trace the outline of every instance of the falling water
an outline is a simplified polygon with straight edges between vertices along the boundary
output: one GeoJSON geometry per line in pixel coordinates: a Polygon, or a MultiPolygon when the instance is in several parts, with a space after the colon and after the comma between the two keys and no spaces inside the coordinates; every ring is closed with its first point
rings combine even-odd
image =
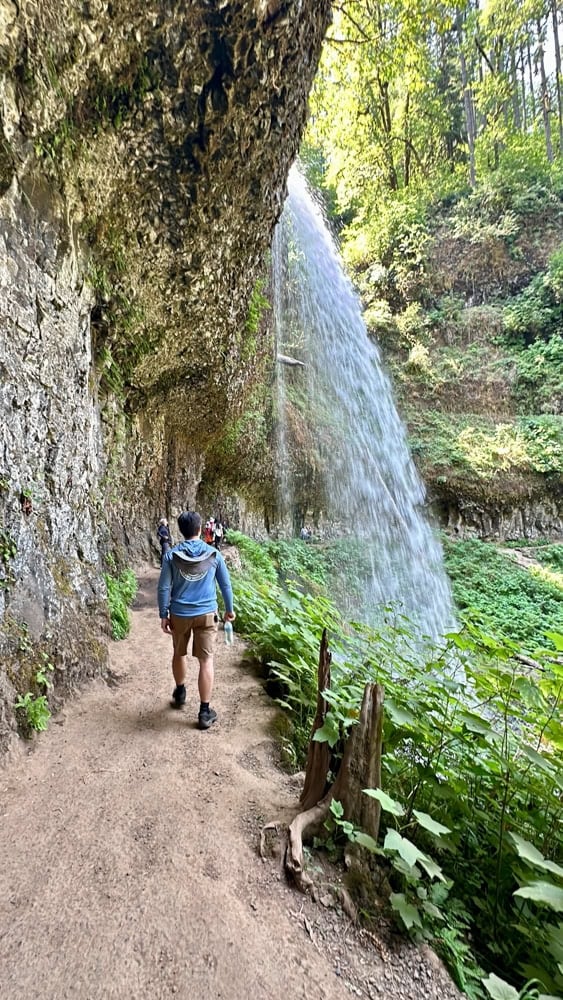
{"type": "Polygon", "coordinates": [[[405,430],[397,412],[389,379],[383,369],[379,351],[368,337],[358,297],[345,273],[337,248],[300,172],[294,167],[289,178],[289,195],[275,235],[273,252],[274,308],[279,353],[304,362],[305,368],[278,365],[280,420],[279,444],[280,480],[283,487],[282,506],[306,507],[307,486],[298,480],[295,450],[302,444],[318,474],[308,493],[321,498],[323,520],[341,535],[358,538],[368,567],[365,583],[365,608],[356,609],[356,616],[374,619],[378,608],[393,605],[436,639],[452,624],[450,588],[443,565],[441,547],[424,513],[425,491],[409,452],[405,430]],[[295,408],[308,413],[300,431],[308,440],[296,443],[295,408]],[[294,403],[292,418],[288,400],[294,403]]]}

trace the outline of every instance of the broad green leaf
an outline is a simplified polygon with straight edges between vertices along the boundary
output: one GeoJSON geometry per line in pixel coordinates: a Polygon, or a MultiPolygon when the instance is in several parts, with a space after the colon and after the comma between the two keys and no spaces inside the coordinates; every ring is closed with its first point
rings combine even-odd
{"type": "Polygon", "coordinates": [[[376,842],[372,837],[365,833],[359,831],[354,834],[354,842],[368,849],[373,853],[382,853],[376,842]]]}
{"type": "Polygon", "coordinates": [[[492,972],[488,977],[481,980],[492,1000],[519,1000],[519,993],[514,987],[497,976],[492,972]]]}
{"type": "Polygon", "coordinates": [[[441,921],[445,921],[445,918],[441,911],[436,905],[426,899],[422,904],[424,911],[428,913],[432,917],[441,921]]]}
{"type": "Polygon", "coordinates": [[[439,865],[432,859],[421,852],[418,863],[424,867],[428,875],[433,879],[438,879],[445,882],[445,878],[439,865]]]}
{"type": "Polygon", "coordinates": [[[469,731],[484,735],[488,735],[491,731],[491,725],[476,714],[465,711],[459,712],[457,717],[458,721],[462,722],[469,731]]]}
{"type": "Polygon", "coordinates": [[[396,851],[406,861],[408,865],[413,866],[415,865],[421,852],[418,849],[412,842],[404,838],[395,830],[389,829],[387,832],[384,843],[384,850],[396,851]]]}
{"type": "Polygon", "coordinates": [[[550,872],[558,876],[563,878],[563,868],[554,862],[544,858],[543,854],[532,844],[511,831],[509,835],[516,847],[518,855],[525,861],[534,866],[550,872]]]}
{"type": "Polygon", "coordinates": [[[416,818],[419,824],[425,829],[436,836],[440,836],[443,834],[451,832],[450,828],[443,825],[430,817],[427,813],[416,810],[413,810],[413,814],[416,818]]]}
{"type": "Polygon", "coordinates": [[[514,892],[513,895],[532,900],[549,906],[558,912],[563,912],[563,890],[552,883],[541,881],[535,881],[524,886],[514,892]]]}
{"type": "Polygon", "coordinates": [[[409,710],[396,704],[393,699],[388,698],[385,702],[385,711],[397,726],[417,726],[417,719],[409,710]]]}
{"type": "Polygon", "coordinates": [[[339,819],[343,816],[344,811],[343,806],[341,802],[333,798],[330,805],[330,811],[333,816],[339,819]]]}
{"type": "Polygon", "coordinates": [[[557,651],[563,652],[563,634],[558,632],[551,631],[544,633],[553,643],[557,651]]]}
{"type": "Polygon", "coordinates": [[[322,727],[316,730],[313,736],[313,741],[318,742],[328,742],[330,747],[333,748],[339,740],[339,730],[332,720],[327,716],[322,727]]]}
{"type": "Polygon", "coordinates": [[[406,928],[409,929],[414,925],[421,927],[422,924],[418,908],[413,904],[408,902],[403,893],[391,893],[390,898],[392,909],[399,914],[406,928]]]}
{"type": "Polygon", "coordinates": [[[553,768],[552,763],[546,758],[532,748],[522,743],[521,749],[526,758],[548,773],[552,774],[553,768]]]}
{"type": "Polygon", "coordinates": [[[396,851],[407,864],[412,867],[418,863],[423,866],[431,878],[438,878],[443,881],[444,877],[439,866],[408,839],[403,837],[395,830],[388,829],[383,846],[385,851],[396,851]]]}
{"type": "Polygon", "coordinates": [[[381,788],[377,789],[363,789],[364,794],[379,801],[381,805],[382,809],[398,817],[404,815],[405,810],[401,804],[394,800],[385,792],[381,788]]]}
{"type": "Polygon", "coordinates": [[[446,633],[445,638],[452,641],[458,649],[465,650],[475,650],[475,642],[465,635],[458,633],[446,633]]]}

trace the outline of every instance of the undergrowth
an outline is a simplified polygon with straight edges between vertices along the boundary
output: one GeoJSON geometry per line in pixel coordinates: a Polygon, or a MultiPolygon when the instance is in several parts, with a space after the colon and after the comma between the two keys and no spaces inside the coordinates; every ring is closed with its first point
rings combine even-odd
{"type": "MultiPolygon", "coordinates": [[[[270,550],[231,532],[230,539],[240,546],[243,567],[232,575],[239,628],[268,671],[291,727],[285,738],[285,753],[297,768],[303,765],[316,699],[316,678],[319,642],[323,627],[329,628],[333,655],[329,714],[316,739],[327,740],[338,758],[347,732],[357,722],[365,682],[376,680],[385,688],[382,790],[370,790],[380,798],[383,814],[379,841],[373,842],[333,810],[333,828],[374,853],[393,887],[390,903],[397,918],[416,938],[430,940],[445,958],[458,985],[475,999],[499,989],[512,999],[524,983],[535,980],[538,993],[557,995],[563,987],[557,913],[563,911],[563,870],[557,863],[563,787],[561,760],[563,737],[559,718],[563,672],[560,659],[563,637],[550,630],[551,652],[535,650],[540,668],[525,674],[515,657],[520,645],[472,623],[445,638],[443,646],[423,663],[414,652],[415,637],[407,620],[377,629],[345,621],[321,588],[323,552],[276,543],[270,550]],[[310,589],[306,588],[307,568],[314,560],[313,551],[318,559],[310,589]],[[289,566],[299,582],[283,582],[289,566]],[[280,577],[271,558],[274,554],[283,571],[280,577]]],[[[512,624],[521,615],[513,605],[512,624]]],[[[542,629],[539,615],[532,630],[542,629]]],[[[474,559],[485,557],[481,548],[474,559]]]]}
{"type": "MultiPolygon", "coordinates": [[[[455,541],[444,538],[446,568],[452,582],[454,598],[459,609],[477,616],[484,626],[506,635],[530,652],[545,645],[545,632],[549,630],[563,632],[563,585],[555,579],[549,579],[517,565],[489,544],[479,540],[455,541]]],[[[544,559],[548,549],[539,549],[538,557],[544,559]]],[[[552,553],[562,551],[563,546],[551,546],[552,553]]]]}
{"type": "Polygon", "coordinates": [[[125,570],[116,577],[106,573],[104,577],[107,591],[108,605],[112,630],[112,638],[118,640],[126,637],[130,630],[130,618],[128,610],[137,592],[137,580],[132,570],[125,570]]]}

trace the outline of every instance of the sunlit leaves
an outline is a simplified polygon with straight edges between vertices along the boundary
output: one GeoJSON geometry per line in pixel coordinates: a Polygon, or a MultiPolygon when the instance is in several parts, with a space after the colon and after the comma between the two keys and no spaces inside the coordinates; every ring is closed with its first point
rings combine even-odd
{"type": "Polygon", "coordinates": [[[511,831],[509,835],[515,845],[519,857],[532,866],[548,871],[563,879],[563,868],[554,862],[544,858],[543,854],[532,844],[511,831]]]}
{"type": "Polygon", "coordinates": [[[550,907],[558,912],[563,912],[563,889],[557,886],[552,883],[538,880],[528,884],[515,891],[514,896],[520,897],[531,900],[550,907]]]}

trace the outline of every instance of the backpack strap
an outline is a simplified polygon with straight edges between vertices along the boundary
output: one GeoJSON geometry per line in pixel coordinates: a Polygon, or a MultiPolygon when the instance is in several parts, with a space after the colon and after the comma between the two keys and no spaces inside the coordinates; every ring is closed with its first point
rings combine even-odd
{"type": "Polygon", "coordinates": [[[209,571],[216,568],[216,562],[217,554],[215,551],[208,553],[207,552],[199,556],[191,557],[180,551],[173,551],[173,562],[183,578],[188,582],[196,582],[203,579],[209,571]]]}

